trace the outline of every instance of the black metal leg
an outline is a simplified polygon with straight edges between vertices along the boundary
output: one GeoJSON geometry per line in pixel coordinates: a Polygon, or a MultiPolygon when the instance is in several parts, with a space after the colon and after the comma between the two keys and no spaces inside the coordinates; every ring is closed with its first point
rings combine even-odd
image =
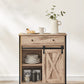
{"type": "Polygon", "coordinates": [[[66,61],[66,35],[65,37],[65,84],[67,83],[67,79],[66,78],[67,73],[66,66],[67,68],[66,64],[67,66],[66,61]]]}
{"type": "Polygon", "coordinates": [[[19,38],[19,84],[21,84],[20,77],[20,35],[19,38]]]}

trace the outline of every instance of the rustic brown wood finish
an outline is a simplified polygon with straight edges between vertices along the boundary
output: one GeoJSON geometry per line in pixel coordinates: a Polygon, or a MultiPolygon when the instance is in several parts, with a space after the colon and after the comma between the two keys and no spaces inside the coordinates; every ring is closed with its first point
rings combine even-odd
{"type": "MultiPolygon", "coordinates": [[[[27,83],[22,80],[22,70],[25,66],[25,68],[28,67],[42,67],[42,81],[40,81],[39,80],[39,84],[42,83],[46,84],[47,83],[52,83],[50,84],[54,83],[57,84],[61,83],[65,84],[65,38],[66,34],[64,33],[59,33],[57,34],[41,34],[43,35],[39,34],[19,34],[20,42],[20,84],[27,84],[27,83]],[[25,64],[24,62],[24,58],[25,54],[28,50],[29,51],[28,53],[34,54],[38,53],[42,58],[41,57],[42,63],[36,64],[25,64]],[[36,48],[40,47],[38,48],[42,48],[43,46],[48,47],[57,47],[61,48],[59,47],[64,46],[63,53],[61,53],[61,49],[45,49],[45,53],[43,53],[43,49],[22,49],[23,48],[27,48],[31,47],[32,48],[32,47],[36,48]]],[[[32,84],[32,82],[28,83],[28,84],[32,84]]],[[[38,82],[34,82],[37,83],[38,83],[38,82]]]]}

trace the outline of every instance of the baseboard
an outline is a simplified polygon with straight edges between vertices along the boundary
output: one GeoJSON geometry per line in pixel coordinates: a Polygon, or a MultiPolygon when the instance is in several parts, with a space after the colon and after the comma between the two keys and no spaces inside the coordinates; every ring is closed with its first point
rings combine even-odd
{"type": "Polygon", "coordinates": [[[84,76],[67,76],[67,81],[84,81],[84,76]]]}
{"type": "Polygon", "coordinates": [[[0,76],[0,81],[19,81],[19,76],[0,76]]]}
{"type": "MultiPolygon", "coordinates": [[[[19,76],[15,75],[17,76],[13,75],[9,76],[11,75],[7,76],[0,76],[0,81],[19,81],[19,76]]],[[[84,76],[67,76],[67,81],[84,81],[84,76]]]]}

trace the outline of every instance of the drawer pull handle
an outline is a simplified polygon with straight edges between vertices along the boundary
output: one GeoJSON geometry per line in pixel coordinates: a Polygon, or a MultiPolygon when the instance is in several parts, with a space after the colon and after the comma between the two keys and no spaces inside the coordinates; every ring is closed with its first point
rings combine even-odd
{"type": "Polygon", "coordinates": [[[32,42],[35,40],[31,39],[32,42]]]}
{"type": "Polygon", "coordinates": [[[54,39],[51,41],[55,41],[55,39],[54,39]]]}

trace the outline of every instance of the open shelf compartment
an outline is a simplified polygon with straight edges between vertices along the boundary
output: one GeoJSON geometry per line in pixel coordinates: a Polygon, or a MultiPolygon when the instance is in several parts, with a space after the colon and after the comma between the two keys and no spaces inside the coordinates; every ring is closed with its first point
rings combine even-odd
{"type": "Polygon", "coordinates": [[[38,84],[42,82],[42,49],[22,49],[22,84],[32,84],[37,83],[35,84],[39,83],[38,84]],[[30,78],[29,82],[25,82],[25,78],[24,80],[25,76],[25,70],[27,73],[28,70],[32,71],[30,73],[32,74],[32,72],[35,71],[38,73],[39,70],[41,77],[40,75],[40,80],[38,80],[34,82],[32,80],[32,75],[31,75],[30,74],[30,78]],[[38,57],[40,60],[40,62],[38,63],[25,63],[25,60],[27,55],[38,55],[38,57]]]}
{"type": "Polygon", "coordinates": [[[24,76],[25,78],[25,74],[29,72],[30,74],[30,80],[31,81],[27,82],[29,84],[30,83],[34,83],[34,81],[32,81],[32,77],[33,79],[32,75],[34,71],[38,73],[40,72],[40,76],[39,81],[37,76],[36,75],[37,79],[35,82],[41,82],[42,80],[42,67],[38,67],[34,66],[35,67],[30,66],[26,66],[28,67],[22,67],[22,82],[25,83],[26,83],[25,81],[24,76]]]}
{"type": "MultiPolygon", "coordinates": [[[[30,49],[26,50],[28,49],[23,49],[22,52],[22,65],[25,66],[23,65],[27,66],[28,64],[26,63],[25,62],[25,57],[28,55],[38,55],[38,57],[40,60],[40,62],[38,63],[36,63],[37,67],[39,65],[41,65],[42,61],[42,50],[40,49],[31,49],[33,50],[30,49]]],[[[34,64],[29,64],[29,67],[30,66],[34,64]]],[[[35,66],[35,63],[34,65],[35,66]]]]}

